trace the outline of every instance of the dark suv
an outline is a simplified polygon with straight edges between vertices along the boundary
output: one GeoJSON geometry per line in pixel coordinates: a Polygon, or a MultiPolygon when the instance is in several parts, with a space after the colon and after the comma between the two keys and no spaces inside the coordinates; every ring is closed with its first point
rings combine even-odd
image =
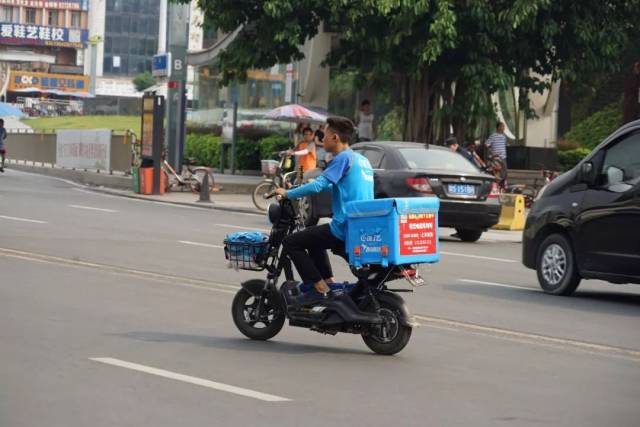
{"type": "Polygon", "coordinates": [[[582,279],[600,279],[615,283],[640,283],[640,119],[624,126],[612,134],[578,165],[549,184],[541,190],[527,219],[523,240],[523,262],[526,267],[536,269],[539,282],[545,292],[557,295],[569,295],[574,292],[582,279]]]}

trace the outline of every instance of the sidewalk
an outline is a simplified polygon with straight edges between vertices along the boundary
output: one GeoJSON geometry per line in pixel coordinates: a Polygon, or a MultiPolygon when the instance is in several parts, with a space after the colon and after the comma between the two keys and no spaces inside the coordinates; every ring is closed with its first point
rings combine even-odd
{"type": "Polygon", "coordinates": [[[214,192],[210,194],[211,203],[199,202],[199,194],[186,191],[169,192],[162,195],[149,195],[137,194],[130,190],[126,190],[102,187],[87,187],[87,190],[118,196],[150,201],[155,201],[164,203],[208,209],[213,209],[262,215],[264,213],[256,208],[253,203],[251,194],[233,194],[225,192],[214,192]]]}

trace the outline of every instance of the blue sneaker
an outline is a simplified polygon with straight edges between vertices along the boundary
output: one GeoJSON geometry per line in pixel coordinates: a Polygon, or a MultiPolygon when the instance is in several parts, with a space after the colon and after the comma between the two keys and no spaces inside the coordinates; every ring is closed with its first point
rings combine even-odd
{"type": "Polygon", "coordinates": [[[317,291],[315,287],[307,292],[297,297],[295,300],[298,305],[304,307],[315,305],[321,302],[328,301],[332,295],[331,290],[328,294],[324,294],[317,291]]]}

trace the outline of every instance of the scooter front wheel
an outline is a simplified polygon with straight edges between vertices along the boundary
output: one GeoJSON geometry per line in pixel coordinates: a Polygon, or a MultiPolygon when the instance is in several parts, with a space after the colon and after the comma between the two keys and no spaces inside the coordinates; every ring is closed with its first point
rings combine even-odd
{"type": "MultiPolygon", "coordinates": [[[[403,324],[398,309],[390,304],[382,302],[377,312],[383,318],[383,324],[371,329],[368,334],[363,334],[362,337],[366,345],[373,351],[378,354],[387,355],[392,355],[398,353],[408,344],[412,332],[412,328],[403,324]]],[[[370,311],[375,311],[372,306],[370,311]]]]}
{"type": "Polygon", "coordinates": [[[267,297],[257,298],[243,288],[238,291],[233,300],[232,307],[232,316],[235,324],[239,331],[247,337],[253,340],[267,340],[278,334],[284,325],[285,315],[278,307],[276,301],[272,301],[267,297]]]}

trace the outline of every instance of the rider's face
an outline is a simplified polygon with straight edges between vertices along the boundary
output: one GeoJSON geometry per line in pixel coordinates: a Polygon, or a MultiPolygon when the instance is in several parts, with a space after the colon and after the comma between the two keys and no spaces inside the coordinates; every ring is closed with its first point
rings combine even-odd
{"type": "Polygon", "coordinates": [[[324,131],[323,148],[329,153],[335,154],[337,150],[337,147],[340,142],[338,137],[336,133],[326,124],[324,131]]]}
{"type": "Polygon", "coordinates": [[[313,139],[314,133],[310,131],[306,131],[303,136],[303,140],[308,143],[312,141],[313,139]]]}

